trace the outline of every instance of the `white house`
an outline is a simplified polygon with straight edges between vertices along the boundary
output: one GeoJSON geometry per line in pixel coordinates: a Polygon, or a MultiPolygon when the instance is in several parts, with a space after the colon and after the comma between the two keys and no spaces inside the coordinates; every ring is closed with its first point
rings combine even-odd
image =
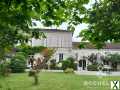
{"type": "Polygon", "coordinates": [[[40,32],[44,32],[44,33],[46,36],[46,38],[41,39],[37,39],[37,40],[33,38],[32,41],[32,46],[43,46],[51,48],[53,48],[57,51],[56,52],[53,57],[54,60],[55,58],[57,62],[71,56],[72,54],[72,32],[67,31],[63,30],[49,29],[40,29],[40,32]]]}
{"type": "MultiPolygon", "coordinates": [[[[36,29],[40,31],[40,32],[44,32],[44,33],[46,36],[46,38],[40,39],[34,39],[33,37],[31,44],[33,46],[45,46],[49,48],[54,48],[56,51],[52,58],[56,60],[58,63],[61,60],[63,60],[69,57],[72,57],[76,59],[77,61],[75,62],[78,62],[78,67],[79,65],[78,69],[81,70],[87,70],[87,66],[90,62],[87,60],[80,60],[84,57],[82,56],[87,56],[93,53],[98,53],[104,55],[106,53],[120,53],[120,44],[107,44],[104,48],[100,50],[96,49],[92,45],[88,44],[85,49],[79,49],[78,46],[80,42],[72,42],[72,37],[73,33],[69,31],[56,29],[36,29]]],[[[119,64],[118,67],[120,67],[119,64]]]]}

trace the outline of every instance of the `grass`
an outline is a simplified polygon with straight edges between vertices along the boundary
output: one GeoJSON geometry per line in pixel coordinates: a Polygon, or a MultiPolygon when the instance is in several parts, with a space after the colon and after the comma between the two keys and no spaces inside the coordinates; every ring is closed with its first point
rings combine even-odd
{"type": "Polygon", "coordinates": [[[40,74],[39,72],[39,84],[35,86],[36,85],[33,85],[34,80],[33,79],[32,77],[28,77],[28,74],[26,73],[16,74],[12,74],[8,77],[0,77],[0,90],[110,90],[110,81],[113,80],[120,80],[120,77],[109,77],[111,76],[99,78],[98,76],[83,76],[72,74],[56,73],[41,72],[40,74]],[[106,82],[108,82],[107,86],[106,83],[106,82]]]}

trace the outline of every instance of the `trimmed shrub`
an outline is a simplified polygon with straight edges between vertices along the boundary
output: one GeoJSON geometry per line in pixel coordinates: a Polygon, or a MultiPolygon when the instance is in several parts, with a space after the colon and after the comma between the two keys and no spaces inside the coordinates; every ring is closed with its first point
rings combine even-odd
{"type": "Polygon", "coordinates": [[[67,69],[63,71],[66,73],[74,73],[74,72],[73,68],[67,68],[67,69]]]}
{"type": "Polygon", "coordinates": [[[52,70],[56,69],[56,60],[54,59],[52,60],[50,60],[50,69],[54,69],[52,70]]]}
{"type": "Polygon", "coordinates": [[[77,65],[73,62],[76,61],[74,59],[70,57],[70,58],[65,59],[67,60],[62,61],[62,69],[65,70],[68,68],[73,68],[71,69],[75,70],[77,69],[77,65]]]}
{"type": "Polygon", "coordinates": [[[87,68],[88,71],[98,71],[98,65],[94,64],[96,65],[88,65],[87,68]]]}
{"type": "Polygon", "coordinates": [[[73,69],[76,70],[77,70],[77,63],[74,63],[73,69]]]}
{"type": "Polygon", "coordinates": [[[56,69],[58,70],[62,70],[62,62],[60,62],[56,64],[56,69]]]}
{"type": "Polygon", "coordinates": [[[70,61],[69,60],[66,60],[62,61],[62,69],[65,70],[65,69],[70,68],[71,64],[70,66],[70,61]]]}
{"type": "Polygon", "coordinates": [[[20,53],[17,53],[11,60],[10,67],[13,73],[17,73],[24,72],[26,67],[26,63],[24,54],[20,53]]]}

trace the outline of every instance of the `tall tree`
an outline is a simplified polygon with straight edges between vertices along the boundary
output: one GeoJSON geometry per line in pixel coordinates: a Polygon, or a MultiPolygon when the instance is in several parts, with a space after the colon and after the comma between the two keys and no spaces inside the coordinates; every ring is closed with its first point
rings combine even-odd
{"type": "Polygon", "coordinates": [[[0,3],[0,58],[4,57],[5,53],[11,49],[15,44],[20,43],[24,43],[28,41],[28,39],[32,37],[39,38],[42,36],[44,36],[43,34],[36,30],[29,29],[29,27],[31,24],[31,19],[35,19],[40,20],[43,24],[48,26],[53,25],[59,25],[63,22],[67,22],[69,23],[69,27],[70,31],[72,27],[73,30],[73,26],[78,24],[82,22],[82,18],[80,16],[85,13],[86,10],[85,9],[84,4],[86,4],[90,1],[88,0],[1,0],[0,3]]]}
{"type": "Polygon", "coordinates": [[[90,10],[89,9],[86,15],[85,22],[86,20],[89,25],[88,24],[88,29],[84,30],[80,33],[80,36],[83,37],[83,40],[87,40],[91,42],[97,46],[99,48],[101,48],[104,44],[105,46],[105,43],[109,41],[110,42],[119,42],[120,40],[120,0],[96,0],[96,2],[90,10]]]}

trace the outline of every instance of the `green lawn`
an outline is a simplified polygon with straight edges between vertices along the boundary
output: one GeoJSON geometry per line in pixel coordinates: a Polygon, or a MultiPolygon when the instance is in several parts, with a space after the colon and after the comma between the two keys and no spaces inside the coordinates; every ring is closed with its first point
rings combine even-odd
{"type": "Polygon", "coordinates": [[[110,86],[109,84],[111,80],[120,80],[120,77],[104,77],[100,78],[96,76],[83,76],[72,74],[56,73],[46,73],[41,72],[39,75],[39,84],[35,86],[33,84],[33,79],[32,77],[28,77],[28,74],[27,73],[17,74],[12,74],[8,77],[5,78],[1,77],[0,78],[0,90],[110,90],[110,86]],[[94,82],[102,82],[104,84],[104,82],[107,82],[108,80],[108,85],[101,85],[99,83],[99,85],[94,82]]]}

